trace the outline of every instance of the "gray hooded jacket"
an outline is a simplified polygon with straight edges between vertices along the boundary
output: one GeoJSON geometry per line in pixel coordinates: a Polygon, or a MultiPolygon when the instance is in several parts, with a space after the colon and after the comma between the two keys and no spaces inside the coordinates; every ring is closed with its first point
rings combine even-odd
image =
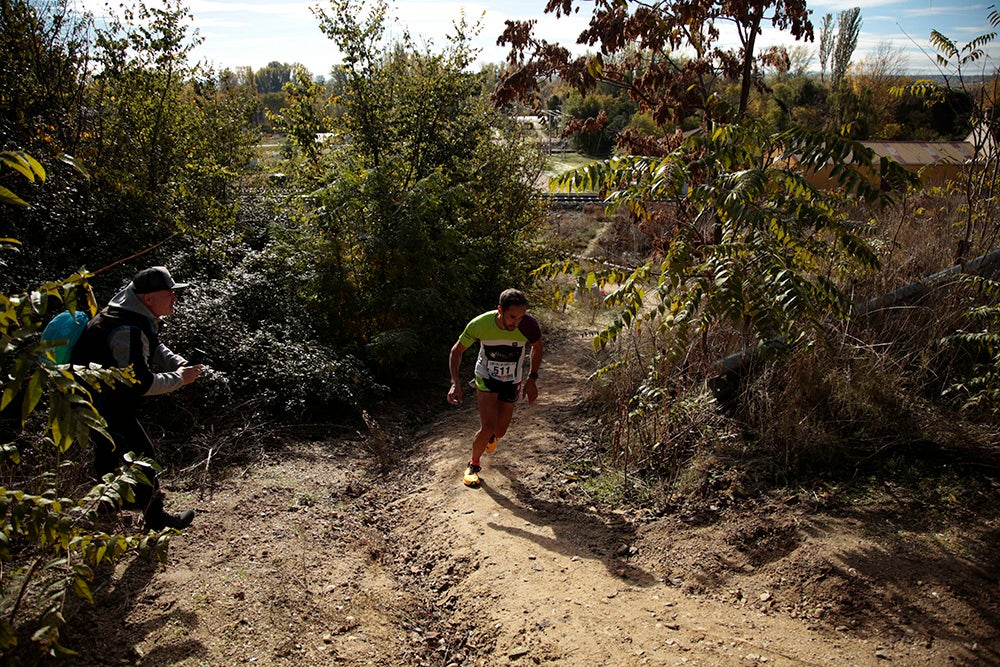
{"type": "MultiPolygon", "coordinates": [[[[182,374],[179,369],[187,365],[186,359],[172,351],[162,343],[158,343],[155,350],[150,350],[151,342],[144,333],[140,336],[143,347],[140,358],[151,360],[162,372],[153,372],[153,381],[144,395],[149,396],[167,393],[180,388],[183,384],[182,374]]],[[[146,317],[151,323],[153,330],[159,333],[162,323],[141,301],[130,285],[112,298],[108,304],[146,317]]],[[[118,367],[123,368],[132,363],[133,356],[131,348],[132,335],[130,327],[122,326],[113,330],[108,338],[108,345],[118,367]]]]}

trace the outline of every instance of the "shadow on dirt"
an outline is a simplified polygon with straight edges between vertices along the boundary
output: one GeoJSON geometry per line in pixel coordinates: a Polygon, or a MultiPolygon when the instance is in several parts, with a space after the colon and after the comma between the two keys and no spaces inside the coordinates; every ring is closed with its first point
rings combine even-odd
{"type": "Polygon", "coordinates": [[[493,469],[507,476],[517,500],[513,500],[483,481],[481,489],[511,514],[533,525],[550,527],[555,534],[554,538],[544,537],[529,531],[488,522],[487,527],[506,532],[515,537],[537,543],[541,548],[567,556],[601,560],[610,573],[617,577],[639,586],[650,586],[659,582],[650,573],[628,562],[627,558],[632,552],[629,546],[635,539],[634,529],[629,523],[614,515],[609,517],[583,510],[563,502],[553,502],[537,498],[525,485],[511,476],[509,466],[499,465],[493,469]]]}
{"type": "Polygon", "coordinates": [[[201,643],[188,638],[188,630],[198,624],[198,617],[193,613],[174,609],[166,613],[150,613],[143,622],[131,623],[121,620],[134,614],[137,607],[157,597],[149,588],[160,565],[154,559],[138,554],[117,578],[110,572],[98,573],[94,585],[94,605],[80,604],[77,620],[68,624],[64,644],[78,651],[79,655],[67,660],[61,660],[59,664],[93,665],[108,664],[148,664],[159,665],[172,664],[188,659],[206,659],[210,654],[201,643]],[[161,642],[148,653],[141,653],[138,648],[148,636],[163,635],[163,629],[169,626],[175,628],[173,641],[161,642]]]}
{"type": "Polygon", "coordinates": [[[840,515],[781,516],[780,512],[759,516],[735,516],[723,531],[725,541],[713,549],[681,533],[674,534],[672,567],[696,586],[695,592],[709,593],[724,599],[735,591],[768,590],[766,596],[747,595],[746,603],[764,613],[782,613],[859,638],[880,637],[885,647],[914,645],[929,649],[943,644],[959,647],[949,658],[963,664],[1000,664],[1000,535],[992,509],[949,522],[933,508],[901,512],[895,507],[855,507],[840,515]],[[706,567],[717,575],[708,579],[697,576],[706,567]],[[973,528],[953,529],[956,522],[973,528]]]}
{"type": "MultiPolygon", "coordinates": [[[[977,565],[943,552],[927,552],[917,555],[896,549],[879,549],[869,548],[840,555],[851,576],[852,588],[859,588],[857,599],[864,604],[864,612],[873,624],[885,623],[886,617],[894,619],[899,629],[931,638],[968,642],[971,634],[993,645],[989,649],[982,646],[991,658],[985,662],[1000,665],[1000,645],[996,640],[1000,633],[1000,619],[998,612],[998,579],[977,565]],[[918,572],[911,566],[915,561],[920,563],[918,572]]],[[[985,660],[987,653],[981,652],[979,657],[985,660]]]]}
{"type": "Polygon", "coordinates": [[[830,579],[839,579],[848,604],[839,611],[861,628],[876,628],[888,634],[895,632],[904,640],[908,637],[924,637],[928,643],[938,640],[948,640],[964,644],[974,660],[983,664],[1000,664],[1000,576],[1000,530],[991,527],[969,532],[962,541],[946,532],[921,534],[916,538],[906,530],[904,522],[893,539],[884,540],[880,546],[868,545],[839,552],[834,558],[842,565],[830,579]]]}

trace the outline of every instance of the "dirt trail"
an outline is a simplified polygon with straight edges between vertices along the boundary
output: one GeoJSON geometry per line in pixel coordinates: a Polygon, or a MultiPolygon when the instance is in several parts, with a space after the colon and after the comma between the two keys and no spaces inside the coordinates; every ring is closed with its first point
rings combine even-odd
{"type": "MultiPolygon", "coordinates": [[[[572,434],[587,370],[580,366],[590,341],[579,337],[547,356],[537,405],[519,404],[508,436],[494,454],[485,457],[481,490],[464,489],[460,477],[469,453],[469,440],[479,421],[471,404],[422,435],[423,447],[418,467],[426,467],[426,491],[409,496],[400,505],[408,530],[422,533],[421,540],[472,566],[461,582],[447,593],[458,600],[459,616],[482,633],[473,651],[477,664],[538,663],[554,662],[577,665],[714,665],[759,663],[777,665],[875,665],[892,658],[902,664],[931,663],[946,659],[939,650],[903,644],[892,646],[871,639],[809,630],[807,622],[778,614],[766,614],[740,600],[735,603],[691,595],[652,567],[669,554],[670,543],[660,547],[644,544],[642,531],[616,514],[602,515],[595,510],[537,497],[531,491],[548,476],[559,477],[564,448],[573,447],[572,434]]],[[[770,596],[762,589],[756,599],[770,596]]]]}
{"type": "Polygon", "coordinates": [[[549,346],[536,405],[519,404],[510,431],[495,454],[485,456],[482,488],[469,490],[460,482],[478,420],[472,400],[410,437],[414,454],[380,477],[369,453],[355,443],[299,443],[219,482],[210,491],[173,493],[174,506],[194,503],[200,513],[193,527],[171,543],[171,563],[165,570],[137,560],[113,573],[99,593],[97,607],[79,610],[68,643],[81,650],[80,664],[197,665],[713,665],[899,665],[990,664],[999,662],[996,570],[942,558],[931,563],[902,559],[900,567],[925,569],[879,574],[870,566],[893,554],[849,521],[811,515],[801,508],[733,509],[711,524],[688,525],[671,516],[644,522],[562,498],[562,460],[583,429],[577,410],[584,388],[589,340],[577,336],[549,346]],[[852,594],[862,608],[873,586],[892,591],[892,602],[853,618],[895,614],[882,622],[848,623],[852,594]],[[733,536],[769,541],[773,554],[755,559],[733,536]],[[973,582],[967,587],[939,585],[949,564],[973,582]]]}

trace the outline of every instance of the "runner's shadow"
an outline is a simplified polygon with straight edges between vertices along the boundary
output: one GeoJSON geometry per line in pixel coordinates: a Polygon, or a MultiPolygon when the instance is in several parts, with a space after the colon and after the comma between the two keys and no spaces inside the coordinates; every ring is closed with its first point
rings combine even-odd
{"type": "Polygon", "coordinates": [[[533,525],[549,527],[555,534],[554,538],[539,535],[528,530],[487,522],[487,526],[518,538],[534,542],[544,549],[570,557],[599,559],[613,576],[641,586],[650,586],[660,583],[651,574],[629,562],[630,546],[636,537],[634,527],[617,516],[607,516],[585,511],[571,505],[536,498],[522,483],[511,477],[506,466],[498,465],[492,469],[502,473],[510,482],[516,502],[483,480],[479,487],[498,504],[513,515],[533,525]]]}

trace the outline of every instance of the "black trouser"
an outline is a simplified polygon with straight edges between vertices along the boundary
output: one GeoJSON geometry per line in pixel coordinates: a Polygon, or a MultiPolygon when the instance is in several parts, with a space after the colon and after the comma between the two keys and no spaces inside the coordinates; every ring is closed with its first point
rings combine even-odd
{"type": "MultiPolygon", "coordinates": [[[[111,409],[105,407],[100,411],[107,424],[107,431],[113,437],[113,442],[97,432],[91,431],[91,438],[94,448],[94,470],[98,481],[107,473],[113,473],[120,467],[125,465],[124,455],[130,451],[147,458],[154,458],[153,445],[133,410],[111,409]]],[[[134,504],[128,503],[126,507],[140,509],[147,514],[151,511],[162,512],[162,500],[157,492],[159,487],[155,472],[147,467],[144,471],[151,485],[139,484],[133,487],[135,499],[134,504]],[[156,502],[150,502],[156,497],[156,502]]]]}

